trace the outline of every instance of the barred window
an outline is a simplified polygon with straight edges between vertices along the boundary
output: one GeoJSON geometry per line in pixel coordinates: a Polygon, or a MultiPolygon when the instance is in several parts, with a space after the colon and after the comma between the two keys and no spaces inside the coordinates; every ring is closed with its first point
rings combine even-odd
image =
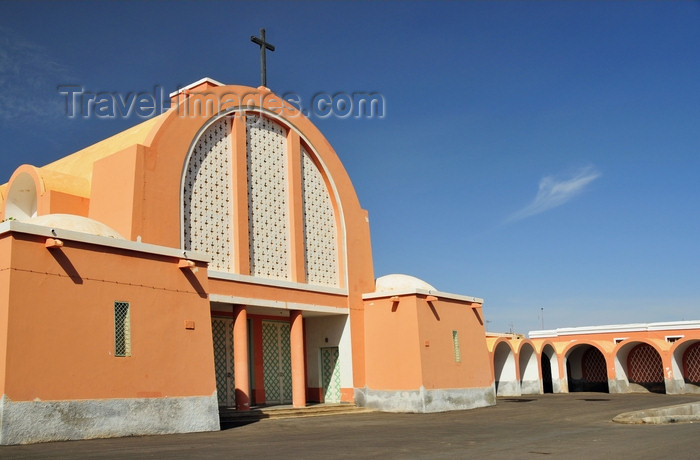
{"type": "Polygon", "coordinates": [[[455,361],[459,363],[460,361],[461,363],[461,355],[459,341],[458,335],[458,331],[454,330],[452,332],[452,338],[454,350],[455,361]]]}
{"type": "Polygon", "coordinates": [[[120,357],[131,356],[130,318],[130,304],[127,302],[114,301],[114,320],[115,342],[115,356],[120,357]]]}

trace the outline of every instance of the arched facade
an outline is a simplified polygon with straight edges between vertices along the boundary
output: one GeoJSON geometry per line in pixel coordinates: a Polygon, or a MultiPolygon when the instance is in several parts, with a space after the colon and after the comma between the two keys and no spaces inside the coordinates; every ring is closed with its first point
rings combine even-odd
{"type": "MultiPolygon", "coordinates": [[[[638,391],[649,391],[672,394],[698,392],[698,385],[692,382],[697,360],[698,348],[693,348],[700,340],[700,321],[679,321],[673,322],[582,327],[530,332],[530,339],[539,351],[544,376],[545,361],[550,361],[555,350],[562,358],[561,366],[566,377],[560,391],[607,391],[611,393],[622,393],[638,391]]],[[[543,388],[549,383],[543,379],[543,388]]]]}

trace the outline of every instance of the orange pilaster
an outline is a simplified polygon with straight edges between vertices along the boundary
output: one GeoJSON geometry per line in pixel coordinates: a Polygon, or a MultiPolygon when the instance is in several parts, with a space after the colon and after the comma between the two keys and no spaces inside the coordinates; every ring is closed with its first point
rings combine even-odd
{"type": "Polygon", "coordinates": [[[304,230],[302,196],[303,192],[302,187],[302,164],[300,148],[300,138],[298,133],[290,129],[287,135],[288,181],[289,222],[290,238],[290,249],[291,273],[292,281],[306,283],[304,244],[304,230]]]}
{"type": "Polygon", "coordinates": [[[238,274],[250,275],[248,202],[246,123],[245,116],[237,113],[232,120],[232,169],[231,173],[233,178],[233,212],[234,216],[233,231],[234,254],[233,259],[235,270],[238,274]]]}
{"type": "Polygon", "coordinates": [[[292,379],[292,401],[294,407],[305,407],[306,401],[305,368],[304,348],[303,325],[302,311],[298,310],[291,310],[291,329],[290,333],[291,355],[292,379]]]}
{"type": "Polygon", "coordinates": [[[246,307],[242,305],[235,305],[234,310],[233,338],[234,358],[235,400],[237,410],[250,410],[250,405],[249,364],[247,322],[247,314],[246,307]]]}

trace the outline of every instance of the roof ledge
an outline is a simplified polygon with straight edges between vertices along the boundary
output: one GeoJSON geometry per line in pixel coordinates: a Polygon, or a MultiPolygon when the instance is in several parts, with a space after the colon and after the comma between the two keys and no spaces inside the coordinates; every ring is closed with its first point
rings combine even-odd
{"type": "Polygon", "coordinates": [[[182,93],[186,93],[192,90],[205,90],[209,88],[215,87],[226,86],[220,82],[208,77],[205,77],[197,81],[187,85],[169,94],[170,97],[172,98],[182,93]]]}

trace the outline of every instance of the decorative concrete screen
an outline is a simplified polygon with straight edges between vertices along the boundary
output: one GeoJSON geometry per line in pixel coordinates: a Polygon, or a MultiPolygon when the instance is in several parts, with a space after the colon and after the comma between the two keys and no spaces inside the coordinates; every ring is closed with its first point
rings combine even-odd
{"type": "Polygon", "coordinates": [[[266,117],[249,115],[246,117],[247,133],[247,163],[249,206],[250,264],[251,275],[258,277],[287,280],[290,276],[289,261],[288,197],[287,182],[287,146],[285,129],[266,117]]]}
{"type": "Polygon", "coordinates": [[[302,188],[305,258],[306,279],[309,284],[332,286],[338,286],[338,260],[335,218],[331,198],[320,172],[306,150],[302,147],[302,188]]]}
{"type": "Polygon", "coordinates": [[[231,239],[232,211],[231,186],[231,142],[230,138],[231,126],[230,118],[224,117],[212,124],[200,137],[195,146],[185,173],[183,190],[184,248],[206,254],[211,258],[210,269],[227,272],[231,271],[231,239]]]}

